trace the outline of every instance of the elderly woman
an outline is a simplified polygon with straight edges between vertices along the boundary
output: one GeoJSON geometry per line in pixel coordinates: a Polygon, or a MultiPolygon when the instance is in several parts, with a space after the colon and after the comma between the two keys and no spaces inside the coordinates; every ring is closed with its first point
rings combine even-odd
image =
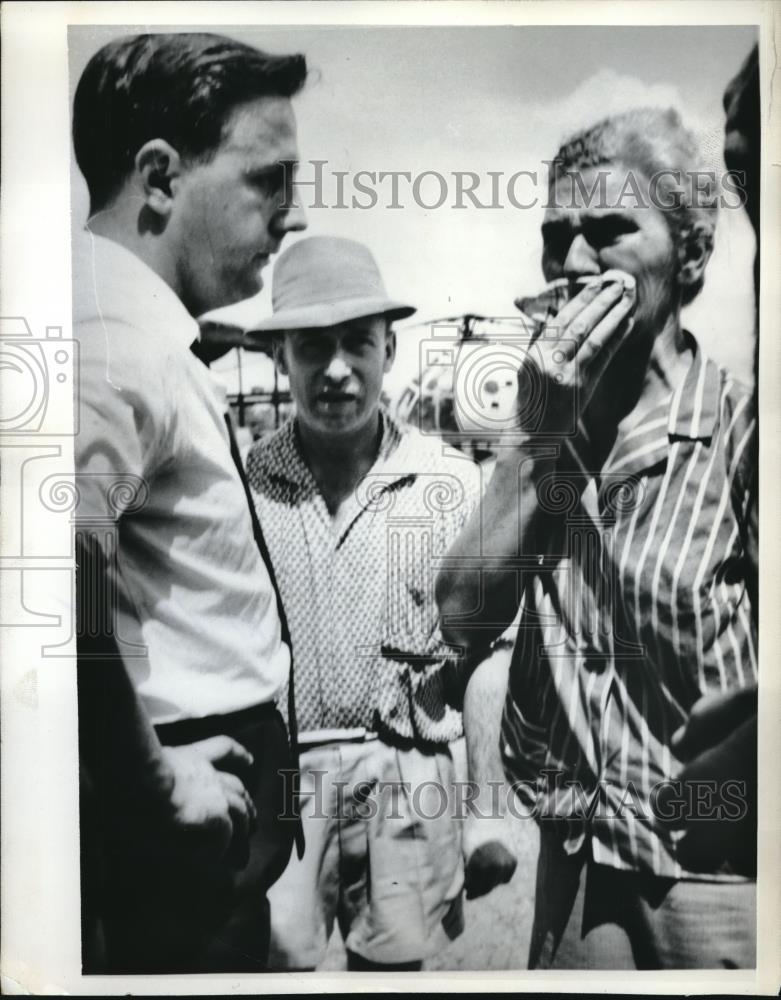
{"type": "Polygon", "coordinates": [[[475,656],[517,616],[518,627],[503,722],[505,762],[518,791],[540,821],[541,839],[530,966],[568,968],[746,967],[754,964],[755,885],[716,858],[706,871],[692,871],[678,855],[676,822],[695,812],[706,820],[736,818],[744,807],[739,787],[678,786],[675,735],[703,695],[752,688],[757,670],[745,551],[745,519],[753,421],[750,396],[708,357],[680,321],[681,308],[700,292],[712,247],[717,201],[716,184],[698,168],[695,142],[674,111],[639,110],[606,119],[566,141],[553,162],[542,233],[544,277],[579,279],[578,290],[541,332],[519,373],[519,427],[497,463],[481,509],[455,543],[436,586],[447,638],[475,656]]]}

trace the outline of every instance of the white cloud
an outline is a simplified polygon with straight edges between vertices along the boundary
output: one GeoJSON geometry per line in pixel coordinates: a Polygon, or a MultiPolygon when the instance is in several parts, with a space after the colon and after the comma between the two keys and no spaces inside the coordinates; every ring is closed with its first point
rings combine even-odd
{"type": "MultiPolygon", "coordinates": [[[[376,169],[437,170],[447,177],[452,170],[473,170],[486,179],[489,171],[503,171],[506,178],[518,170],[539,170],[541,161],[554,155],[564,137],[606,116],[640,106],[675,107],[703,144],[711,169],[720,169],[723,123],[718,104],[711,108],[685,101],[677,85],[649,82],[602,67],[565,96],[548,102],[528,93],[499,93],[490,100],[465,86],[460,92],[436,91],[433,100],[419,102],[417,92],[398,97],[416,108],[417,114],[402,116],[408,127],[399,128],[396,114],[392,143],[380,128],[359,129],[340,118],[355,96],[344,81],[331,74],[328,114],[323,113],[323,92],[301,95],[300,124],[304,157],[328,159],[330,169],[376,169]]],[[[454,211],[448,207],[428,212],[406,199],[404,211],[357,211],[310,210],[310,234],[329,233],[365,241],[375,254],[390,294],[418,305],[418,320],[469,311],[503,316],[513,312],[512,299],[521,292],[532,292],[543,282],[539,265],[541,208],[546,174],[542,168],[537,188],[521,184],[516,191],[522,199],[538,196],[538,207],[520,211],[510,206],[503,188],[504,211],[454,211]]],[[[750,359],[752,245],[742,219],[725,218],[741,213],[723,212],[720,236],[705,289],[687,316],[695,332],[701,332],[712,353],[744,374],[750,359]]],[[[402,383],[417,371],[417,342],[423,334],[401,330],[398,356],[389,384],[402,383]]],[[[270,312],[270,296],[266,288],[260,296],[227,310],[225,317],[246,326],[270,312]]],[[[376,92],[364,92],[360,101],[376,109],[383,105],[376,92]]],[[[271,285],[271,267],[263,277],[271,285]]]]}
{"type": "Polygon", "coordinates": [[[541,106],[539,114],[542,118],[555,123],[561,138],[576,130],[587,126],[602,118],[638,107],[673,107],[683,114],[684,103],[677,88],[669,84],[650,85],[638,78],[619,74],[612,70],[604,68],[588,78],[574,91],[563,99],[541,106]]]}

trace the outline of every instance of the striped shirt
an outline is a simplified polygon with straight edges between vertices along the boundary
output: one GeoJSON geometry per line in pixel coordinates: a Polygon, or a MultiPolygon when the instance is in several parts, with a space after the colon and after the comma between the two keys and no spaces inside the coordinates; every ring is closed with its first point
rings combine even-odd
{"type": "Polygon", "coordinates": [[[440,634],[433,587],[435,562],[446,551],[478,503],[481,471],[469,458],[410,427],[401,426],[382,411],[382,436],[377,461],[333,518],[301,451],[294,420],[251,450],[247,464],[248,476],[275,570],[291,632],[294,655],[296,706],[300,741],[315,740],[326,732],[333,738],[343,738],[357,730],[370,730],[416,744],[443,745],[462,735],[462,716],[449,702],[457,697],[455,667],[440,634]]]}
{"type": "MultiPolygon", "coordinates": [[[[503,721],[503,745],[506,767],[539,815],[557,817],[566,852],[575,854],[587,841],[595,862],[678,878],[703,876],[684,872],[676,858],[674,834],[654,817],[654,785],[672,779],[680,765],[671,752],[671,736],[686,720],[694,702],[703,694],[735,690],[757,681],[756,641],[746,580],[751,571],[744,553],[755,422],[749,394],[703,354],[687,333],[694,359],[678,388],[618,441],[597,475],[585,426],[563,446],[556,472],[543,478],[537,488],[539,508],[548,528],[536,568],[523,580],[519,624],[503,721]]],[[[729,879],[727,871],[706,876],[729,879]]]]}

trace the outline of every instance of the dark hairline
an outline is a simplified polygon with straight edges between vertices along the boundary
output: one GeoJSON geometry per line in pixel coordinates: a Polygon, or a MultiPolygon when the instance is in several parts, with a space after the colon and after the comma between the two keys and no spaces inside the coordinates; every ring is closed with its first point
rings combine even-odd
{"type": "Polygon", "coordinates": [[[214,157],[238,108],[264,97],[290,99],[303,89],[307,74],[305,57],[299,54],[275,56],[226,36],[207,33],[159,33],[144,33],[108,42],[91,57],[77,84],[73,108],[73,142],[76,159],[89,188],[91,213],[105,208],[118,196],[131,173],[133,159],[143,144],[157,137],[170,143],[186,163],[204,162],[214,157]],[[153,81],[170,85],[174,98],[168,111],[159,116],[161,128],[144,129],[145,107],[153,107],[149,92],[153,81]],[[131,135],[123,148],[121,135],[108,129],[111,140],[103,160],[93,152],[100,144],[112,115],[116,113],[131,135]],[[214,120],[209,123],[208,110],[211,102],[215,107],[214,120]],[[246,85],[241,84],[242,65],[246,63],[246,85]],[[192,118],[176,118],[192,109],[192,118]],[[183,88],[178,88],[177,76],[185,81],[183,88]]]}

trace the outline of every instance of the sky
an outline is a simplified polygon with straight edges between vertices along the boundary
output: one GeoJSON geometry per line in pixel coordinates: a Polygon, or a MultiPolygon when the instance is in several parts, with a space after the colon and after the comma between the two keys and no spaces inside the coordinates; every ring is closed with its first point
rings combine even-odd
{"type": "MultiPolygon", "coordinates": [[[[236,28],[213,29],[274,52],[303,51],[310,69],[309,82],[295,100],[301,159],[300,180],[313,179],[312,160],[324,160],[324,207],[312,207],[312,188],[298,189],[310,223],[306,234],[343,235],[367,243],[377,259],[390,295],[418,306],[417,316],[399,325],[399,353],[386,383],[392,394],[413,377],[419,365],[419,341],[429,335],[428,320],[469,311],[495,316],[513,315],[513,298],[541,287],[540,232],[545,175],[541,163],[554,155],[564,136],[612,112],[640,105],[675,106],[700,139],[709,169],[722,171],[723,91],[756,40],[754,27],[335,27],[236,28]],[[446,189],[432,176],[420,179],[418,206],[406,181],[399,181],[399,208],[391,208],[389,181],[376,183],[377,205],[368,209],[337,207],[335,171],[347,171],[345,202],[355,193],[352,177],[359,171],[409,171],[413,178],[433,170],[445,179],[446,189]],[[454,170],[478,174],[477,198],[484,204],[491,202],[490,172],[499,173],[500,209],[458,208],[454,170]],[[519,171],[538,171],[538,185],[523,177],[513,190],[519,202],[540,201],[535,207],[515,208],[506,193],[506,179],[519,171]],[[445,190],[444,205],[432,207],[445,190]]],[[[751,371],[753,234],[742,210],[723,210],[703,292],[683,317],[711,355],[748,381],[751,371]]],[[[71,95],[87,58],[105,41],[140,28],[70,28],[71,95]]],[[[269,314],[272,267],[264,272],[265,289],[254,299],[222,311],[224,317],[246,326],[269,314]]],[[[259,354],[243,356],[244,389],[270,383],[270,362],[259,354]]],[[[88,200],[76,164],[72,166],[73,226],[84,224],[88,200]]],[[[230,391],[237,389],[237,363],[233,352],[214,367],[230,391]]]]}

